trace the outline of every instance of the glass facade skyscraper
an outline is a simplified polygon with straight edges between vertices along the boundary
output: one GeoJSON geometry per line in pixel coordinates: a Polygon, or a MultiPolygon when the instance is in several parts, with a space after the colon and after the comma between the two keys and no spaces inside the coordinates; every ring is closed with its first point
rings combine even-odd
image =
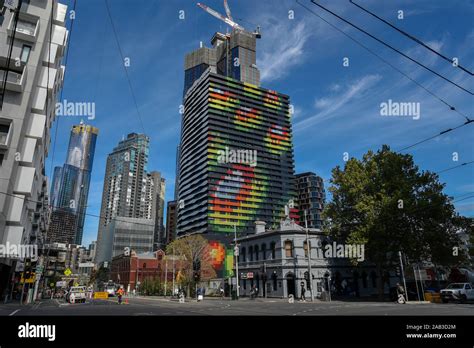
{"type": "Polygon", "coordinates": [[[51,189],[52,212],[48,235],[49,242],[54,242],[78,244],[82,243],[84,225],[92,168],[94,157],[98,128],[81,123],[72,127],[71,132],[67,155],[66,162],[62,167],[55,167],[51,189]]]}
{"type": "MultiPolygon", "coordinates": [[[[145,134],[129,133],[113,150],[108,156],[104,181],[97,244],[96,263],[108,261],[121,250],[124,240],[117,239],[119,234],[118,229],[124,230],[133,229],[133,224],[146,227],[146,231],[151,233],[151,239],[146,238],[149,243],[146,247],[147,251],[151,251],[155,248],[161,247],[164,231],[163,221],[164,207],[165,181],[159,172],[147,172],[150,138],[145,134]]],[[[138,245],[138,239],[127,239],[128,246],[132,248],[143,248],[143,241],[138,245]]]]}

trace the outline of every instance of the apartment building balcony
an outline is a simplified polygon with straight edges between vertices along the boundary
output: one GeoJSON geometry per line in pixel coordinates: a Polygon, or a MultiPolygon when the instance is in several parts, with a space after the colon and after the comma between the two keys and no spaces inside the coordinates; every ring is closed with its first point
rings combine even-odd
{"type": "MultiPolygon", "coordinates": [[[[21,12],[16,27],[15,39],[19,39],[30,42],[34,43],[37,41],[39,30],[39,25],[40,21],[36,18],[30,15],[21,12]]],[[[8,36],[13,36],[14,27],[15,25],[14,20],[15,16],[11,16],[9,24],[7,30],[8,36]]]]}
{"type": "MultiPolygon", "coordinates": [[[[10,70],[8,73],[5,88],[7,90],[20,93],[24,91],[26,83],[27,77],[27,70],[25,67],[22,73],[15,72],[10,70]]],[[[2,69],[0,71],[0,90],[4,89],[3,88],[3,82],[6,74],[6,70],[2,69]]]]}

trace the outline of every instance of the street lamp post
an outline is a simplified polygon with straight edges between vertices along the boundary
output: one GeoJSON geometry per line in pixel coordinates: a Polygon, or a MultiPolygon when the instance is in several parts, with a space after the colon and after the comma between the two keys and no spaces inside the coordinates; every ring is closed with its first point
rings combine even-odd
{"type": "Polygon", "coordinates": [[[311,261],[311,248],[309,239],[309,235],[307,223],[307,210],[304,210],[305,223],[306,237],[307,250],[308,260],[308,278],[310,289],[310,291],[311,301],[314,302],[313,284],[312,280],[311,261]]]}
{"type": "Polygon", "coordinates": [[[234,240],[235,244],[234,249],[235,260],[236,278],[236,292],[237,300],[239,297],[239,278],[238,261],[239,251],[238,247],[237,242],[236,225],[234,223],[234,240]]]}

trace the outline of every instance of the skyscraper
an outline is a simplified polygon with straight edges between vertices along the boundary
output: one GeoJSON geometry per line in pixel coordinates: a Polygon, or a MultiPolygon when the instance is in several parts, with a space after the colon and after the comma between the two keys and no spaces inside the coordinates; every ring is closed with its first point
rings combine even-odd
{"type": "Polygon", "coordinates": [[[57,242],[60,243],[82,244],[83,231],[92,169],[96,143],[98,133],[98,129],[89,125],[85,125],[81,120],[81,124],[72,126],[66,161],[63,167],[55,167],[51,189],[52,205],[51,220],[48,233],[48,242],[53,243],[57,242]]]}
{"type": "Polygon", "coordinates": [[[104,183],[98,233],[96,258],[96,262],[110,261],[112,257],[119,253],[124,243],[128,246],[143,251],[152,251],[155,240],[158,244],[158,238],[163,227],[163,214],[165,183],[159,172],[147,172],[149,145],[149,137],[143,134],[129,133],[126,139],[121,140],[116,148],[108,155],[104,183]],[[141,237],[129,238],[121,237],[127,230],[132,234],[134,225],[140,225],[141,237]]]}
{"type": "Polygon", "coordinates": [[[322,178],[311,172],[306,172],[295,175],[295,181],[297,196],[295,203],[298,208],[300,215],[298,223],[304,227],[305,223],[304,211],[307,211],[306,221],[307,219],[308,228],[322,228],[322,221],[321,214],[324,208],[325,195],[324,182],[322,178]]]}
{"type": "Polygon", "coordinates": [[[239,233],[253,233],[256,220],[265,221],[268,227],[277,226],[285,216],[285,205],[294,198],[294,169],[292,136],[288,96],[277,92],[259,87],[259,74],[256,64],[256,34],[234,29],[231,34],[216,33],[212,40],[213,48],[202,47],[186,56],[185,63],[184,111],[182,122],[180,150],[178,199],[181,203],[178,211],[177,234],[200,233],[213,233],[213,238],[225,240],[225,236],[234,231],[234,224],[239,233]]]}

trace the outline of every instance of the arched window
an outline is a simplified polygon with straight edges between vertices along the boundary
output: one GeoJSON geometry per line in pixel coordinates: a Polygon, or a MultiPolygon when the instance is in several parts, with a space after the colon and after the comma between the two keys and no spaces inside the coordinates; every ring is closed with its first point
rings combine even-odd
{"type": "Polygon", "coordinates": [[[253,247],[251,246],[250,245],[249,250],[250,261],[253,261],[253,255],[254,257],[253,252],[253,247]]]}
{"type": "Polygon", "coordinates": [[[241,251],[242,261],[242,262],[246,262],[246,249],[244,246],[241,251]]]}
{"type": "Polygon", "coordinates": [[[276,255],[276,244],[275,242],[271,242],[270,246],[271,250],[271,258],[274,259],[275,259],[276,255]]]}
{"type": "Polygon", "coordinates": [[[293,245],[292,241],[288,240],[284,242],[285,250],[285,254],[286,258],[290,258],[293,257],[293,245]]]}
{"type": "Polygon", "coordinates": [[[255,245],[254,248],[255,256],[255,260],[258,261],[259,259],[259,249],[258,245],[255,245]]]}
{"type": "Polygon", "coordinates": [[[276,291],[277,289],[277,275],[275,271],[272,275],[273,286],[273,290],[276,291]]]}
{"type": "Polygon", "coordinates": [[[261,246],[262,260],[266,260],[266,245],[264,242],[261,246]]]}

